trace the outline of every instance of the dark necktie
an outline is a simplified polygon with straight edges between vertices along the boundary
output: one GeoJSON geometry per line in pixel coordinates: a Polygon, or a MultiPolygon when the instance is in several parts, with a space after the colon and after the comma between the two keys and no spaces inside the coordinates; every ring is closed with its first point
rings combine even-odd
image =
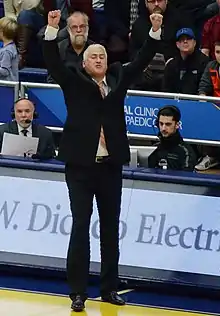
{"type": "MultiPolygon", "coordinates": [[[[100,138],[100,140],[102,147],[106,149],[106,143],[104,134],[103,127],[101,127],[100,138]]],[[[102,81],[98,83],[99,89],[103,99],[104,99],[106,95],[104,87],[104,82],[102,81]]]]}
{"type": "Polygon", "coordinates": [[[24,129],[20,131],[24,134],[23,135],[27,137],[28,130],[26,129],[24,129]]]}

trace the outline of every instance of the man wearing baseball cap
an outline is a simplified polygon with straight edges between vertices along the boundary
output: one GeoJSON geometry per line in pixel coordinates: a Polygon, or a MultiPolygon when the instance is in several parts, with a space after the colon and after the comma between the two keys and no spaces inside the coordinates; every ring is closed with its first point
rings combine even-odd
{"type": "Polygon", "coordinates": [[[163,86],[163,91],[173,93],[197,94],[198,89],[200,80],[206,66],[209,60],[209,58],[202,53],[196,46],[196,38],[194,33],[191,28],[182,28],[177,31],[176,36],[176,45],[178,49],[178,55],[168,61],[165,68],[163,86]]]}

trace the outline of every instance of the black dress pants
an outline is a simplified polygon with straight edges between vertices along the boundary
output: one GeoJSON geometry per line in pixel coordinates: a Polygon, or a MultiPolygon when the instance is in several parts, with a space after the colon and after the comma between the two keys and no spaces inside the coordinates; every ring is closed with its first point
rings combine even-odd
{"type": "Polygon", "coordinates": [[[100,227],[101,271],[101,295],[117,289],[118,273],[119,247],[119,222],[121,202],[122,182],[122,166],[113,165],[109,161],[102,163],[94,163],[94,165],[88,167],[71,165],[66,165],[66,182],[68,186],[73,223],[67,258],[67,277],[71,292],[70,298],[72,298],[77,294],[86,295],[86,291],[89,273],[90,253],[90,238],[89,233],[90,225],[90,221],[93,209],[93,198],[96,197],[97,204],[99,215],[100,227]]]}

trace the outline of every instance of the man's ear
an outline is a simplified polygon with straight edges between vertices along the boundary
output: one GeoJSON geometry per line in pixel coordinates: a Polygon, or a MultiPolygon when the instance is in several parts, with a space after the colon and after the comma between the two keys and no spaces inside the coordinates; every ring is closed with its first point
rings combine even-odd
{"type": "Polygon", "coordinates": [[[85,61],[82,61],[82,67],[85,68],[85,61]]]}
{"type": "Polygon", "coordinates": [[[180,49],[180,44],[178,40],[176,43],[177,48],[180,49]]]}

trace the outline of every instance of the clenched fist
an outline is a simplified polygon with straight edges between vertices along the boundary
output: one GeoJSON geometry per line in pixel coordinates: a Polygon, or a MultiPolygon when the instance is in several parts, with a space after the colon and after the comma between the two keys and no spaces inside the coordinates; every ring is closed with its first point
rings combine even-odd
{"type": "Polygon", "coordinates": [[[50,11],[48,14],[48,25],[52,27],[57,28],[59,27],[59,24],[61,16],[61,12],[60,10],[56,10],[54,11],[50,11]]]}
{"type": "Polygon", "coordinates": [[[161,14],[157,13],[154,13],[150,15],[150,19],[152,24],[152,28],[154,32],[158,31],[161,28],[163,20],[163,16],[161,14]]]}

